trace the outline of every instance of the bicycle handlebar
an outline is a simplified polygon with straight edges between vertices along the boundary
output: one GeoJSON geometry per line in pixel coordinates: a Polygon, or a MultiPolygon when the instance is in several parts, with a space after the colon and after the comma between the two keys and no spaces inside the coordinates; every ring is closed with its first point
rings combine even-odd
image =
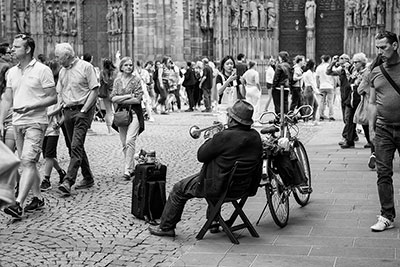
{"type": "MultiPolygon", "coordinates": [[[[313,107],[309,105],[303,105],[299,107],[299,108],[289,112],[289,113],[284,115],[284,120],[287,122],[293,123],[293,124],[297,123],[298,119],[304,119],[309,117],[312,116],[313,112],[313,107]],[[304,115],[298,116],[297,116],[300,112],[303,109],[309,110],[309,113],[304,115]]],[[[280,116],[274,112],[272,111],[268,111],[262,113],[257,121],[262,124],[280,124],[280,116]],[[264,121],[263,118],[268,116],[269,114],[273,115],[274,119],[272,120],[264,121]]]]}

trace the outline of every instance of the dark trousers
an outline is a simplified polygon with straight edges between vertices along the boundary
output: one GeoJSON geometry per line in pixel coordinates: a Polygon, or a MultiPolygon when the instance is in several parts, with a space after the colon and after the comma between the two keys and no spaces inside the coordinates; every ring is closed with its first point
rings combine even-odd
{"type": "MultiPolygon", "coordinates": [[[[278,114],[281,112],[280,109],[280,89],[272,89],[272,97],[275,109],[275,113],[278,114]]],[[[288,90],[284,90],[284,113],[287,114],[288,112],[288,100],[289,92],[288,90]]]]}
{"type": "Polygon", "coordinates": [[[191,86],[187,86],[186,89],[189,104],[189,108],[193,109],[195,106],[194,91],[195,93],[195,85],[191,86]]]}
{"type": "Polygon", "coordinates": [[[178,109],[181,109],[181,103],[180,94],[180,90],[178,89],[176,89],[172,91],[169,93],[173,93],[176,99],[176,102],[178,109]]]}
{"type": "MultiPolygon", "coordinates": [[[[312,88],[311,87],[307,87],[304,91],[304,103],[313,107],[312,120],[315,120],[316,118],[316,114],[318,107],[318,102],[315,96],[312,88]]],[[[307,114],[309,114],[308,110],[306,113],[307,114]]]]}
{"type": "Polygon", "coordinates": [[[167,82],[164,82],[164,88],[159,87],[159,94],[160,96],[158,100],[158,103],[162,105],[165,105],[165,102],[168,94],[167,91],[168,86],[167,82]]]}
{"type": "Polygon", "coordinates": [[[354,142],[357,135],[356,132],[356,125],[353,121],[356,108],[351,107],[347,105],[346,104],[345,111],[345,126],[343,132],[345,136],[345,138],[348,144],[353,145],[354,145],[354,142]]]}
{"type": "Polygon", "coordinates": [[[289,111],[293,111],[296,107],[300,107],[302,104],[301,88],[299,87],[293,87],[291,91],[292,95],[292,100],[289,111]]]}
{"type": "Polygon", "coordinates": [[[371,153],[374,153],[375,151],[375,147],[374,142],[371,142],[370,137],[369,129],[369,125],[362,125],[363,130],[365,135],[365,137],[367,141],[371,146],[371,153]]]}
{"type": "Polygon", "coordinates": [[[210,89],[206,88],[202,88],[203,96],[204,105],[207,110],[211,110],[211,87],[210,89]]]}
{"type": "Polygon", "coordinates": [[[67,174],[64,180],[68,180],[71,185],[75,183],[79,167],[81,167],[81,171],[84,179],[87,180],[93,180],[93,175],[90,169],[89,163],[84,147],[85,140],[88,129],[90,128],[95,109],[94,106],[85,113],[81,113],[79,108],[75,109],[65,109],[65,119],[64,123],[67,131],[67,135],[71,146],[70,161],[68,168],[67,174]]]}
{"type": "Polygon", "coordinates": [[[392,126],[377,124],[376,127],[375,148],[376,162],[377,174],[378,178],[377,183],[378,191],[381,207],[381,215],[387,219],[392,220],[395,218],[394,193],[392,175],[393,177],[393,164],[394,154],[396,150],[400,151],[400,126],[392,126]]]}
{"type": "Polygon", "coordinates": [[[188,200],[197,197],[204,197],[196,195],[198,184],[199,186],[199,175],[198,173],[176,183],[170,193],[161,217],[160,228],[164,230],[168,230],[175,229],[177,224],[181,219],[183,211],[185,205],[188,200]]]}

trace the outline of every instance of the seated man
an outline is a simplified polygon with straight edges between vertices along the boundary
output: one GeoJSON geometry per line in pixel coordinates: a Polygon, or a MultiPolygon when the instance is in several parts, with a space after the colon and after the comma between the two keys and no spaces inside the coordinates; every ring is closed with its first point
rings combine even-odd
{"type": "MultiPolygon", "coordinates": [[[[253,123],[252,117],[254,110],[251,104],[243,100],[238,100],[232,107],[228,109],[228,128],[215,134],[212,138],[206,140],[203,145],[199,148],[197,155],[199,161],[204,163],[200,173],[184,179],[174,185],[162,214],[161,218],[161,222],[159,226],[150,226],[149,230],[151,234],[161,236],[169,236],[174,237],[176,225],[181,219],[184,207],[187,201],[192,198],[203,198],[206,196],[219,196],[229,177],[229,173],[236,161],[253,162],[256,164],[261,160],[262,150],[262,143],[259,133],[250,127],[253,123]]],[[[251,183],[251,178],[248,182],[251,183]]]]}

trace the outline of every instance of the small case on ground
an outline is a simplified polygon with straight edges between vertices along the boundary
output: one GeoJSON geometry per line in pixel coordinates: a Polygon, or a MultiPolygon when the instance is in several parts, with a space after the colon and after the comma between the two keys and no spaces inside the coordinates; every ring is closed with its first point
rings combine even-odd
{"type": "Polygon", "coordinates": [[[160,218],[166,202],[166,192],[165,188],[167,167],[162,164],[137,164],[135,170],[135,176],[133,180],[131,213],[136,217],[148,221],[153,221],[160,218]]]}

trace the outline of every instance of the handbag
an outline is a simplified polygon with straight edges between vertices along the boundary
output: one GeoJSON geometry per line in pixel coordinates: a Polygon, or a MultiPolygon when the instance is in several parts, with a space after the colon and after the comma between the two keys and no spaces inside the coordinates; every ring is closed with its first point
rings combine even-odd
{"type": "Polygon", "coordinates": [[[399,87],[393,80],[381,64],[380,66],[379,66],[382,73],[388,81],[396,91],[400,94],[400,89],[399,87]]]}
{"type": "Polygon", "coordinates": [[[127,127],[132,121],[132,117],[131,106],[130,104],[128,109],[123,109],[119,107],[118,106],[117,110],[114,115],[113,124],[114,124],[118,127],[127,127]]]}
{"type": "Polygon", "coordinates": [[[366,96],[364,94],[361,98],[361,100],[356,109],[353,120],[354,123],[362,125],[367,125],[369,124],[368,113],[368,98],[364,97],[366,96]]]}

